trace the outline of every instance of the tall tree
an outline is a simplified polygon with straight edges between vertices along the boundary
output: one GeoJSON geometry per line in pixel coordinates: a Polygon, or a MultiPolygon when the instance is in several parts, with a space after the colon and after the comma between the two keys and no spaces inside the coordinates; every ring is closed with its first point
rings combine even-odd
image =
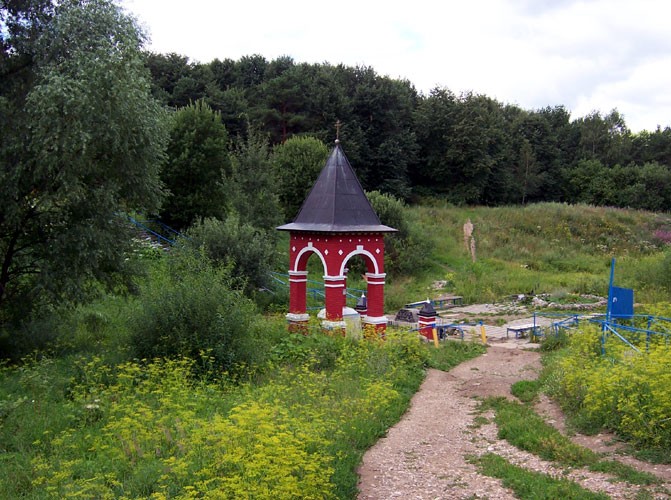
{"type": "Polygon", "coordinates": [[[502,107],[498,102],[486,97],[469,93],[458,98],[447,89],[434,89],[419,107],[417,115],[417,130],[427,127],[430,132],[420,132],[420,144],[426,159],[426,164],[420,178],[437,192],[445,192],[452,201],[458,203],[471,203],[496,202],[501,200],[500,195],[510,183],[506,180],[511,168],[503,169],[510,155],[502,107]]]}
{"type": "Polygon", "coordinates": [[[187,57],[175,53],[165,54],[159,54],[150,52],[145,54],[146,64],[150,71],[152,78],[152,94],[165,105],[174,106],[173,95],[175,92],[175,88],[180,80],[189,77],[191,70],[191,66],[187,57]]]}
{"type": "Polygon", "coordinates": [[[524,186],[523,203],[529,201],[542,201],[548,199],[555,199],[561,189],[557,173],[560,169],[560,150],[558,146],[556,133],[547,115],[541,111],[523,112],[519,114],[513,125],[512,139],[518,154],[517,159],[518,188],[524,186]]]}
{"type": "Polygon", "coordinates": [[[304,70],[310,67],[308,65],[296,66],[286,60],[280,60],[283,64],[278,68],[272,65],[280,63],[272,61],[271,68],[278,74],[263,82],[259,87],[260,94],[262,98],[256,114],[260,117],[270,134],[271,143],[285,142],[292,135],[304,131],[307,120],[307,102],[311,87],[309,77],[304,70]]]}
{"type": "Polygon", "coordinates": [[[43,0],[31,2],[0,2],[0,137],[0,318],[0,322],[20,318],[44,304],[84,298],[87,287],[97,280],[113,285],[127,267],[125,256],[130,244],[127,226],[117,212],[134,209],[148,211],[157,209],[163,194],[159,177],[166,137],[163,109],[151,98],[148,77],[141,49],[144,38],[136,23],[108,0],[66,0],[57,2],[43,0]]]}
{"type": "Polygon", "coordinates": [[[529,196],[535,194],[540,184],[540,178],[538,174],[537,161],[530,143],[528,139],[524,139],[520,148],[519,155],[519,163],[518,168],[521,193],[521,203],[525,204],[529,196]]]}
{"type": "Polygon", "coordinates": [[[255,54],[251,56],[243,56],[236,65],[236,85],[242,88],[253,88],[263,82],[265,78],[265,74],[268,66],[268,61],[261,55],[255,54]]]}
{"type": "Polygon", "coordinates": [[[227,210],[227,194],[224,183],[225,179],[230,177],[230,163],[228,151],[228,135],[218,112],[214,111],[201,100],[176,111],[173,117],[167,154],[168,158],[161,178],[170,192],[160,215],[166,222],[179,229],[183,229],[199,219],[207,217],[223,218],[227,210]]]}
{"type": "Polygon", "coordinates": [[[272,160],[279,184],[279,195],[287,220],[293,220],[324,165],[328,155],[328,149],[320,140],[309,137],[293,137],[283,144],[276,146],[273,152],[272,160]]]}
{"type": "Polygon", "coordinates": [[[549,153],[547,157],[550,161],[546,162],[542,169],[544,176],[541,195],[538,199],[545,201],[564,201],[567,195],[566,190],[566,185],[563,181],[566,169],[574,166],[580,158],[579,153],[580,133],[578,128],[570,121],[570,112],[562,106],[547,106],[536,113],[543,117],[549,128],[548,130],[549,140],[547,144],[549,153]]]}
{"type": "Polygon", "coordinates": [[[377,75],[373,69],[368,67],[356,67],[350,78],[352,101],[352,116],[343,120],[349,128],[359,131],[362,140],[359,159],[348,153],[364,188],[371,190],[378,189],[405,200],[410,194],[408,172],[416,162],[418,149],[416,136],[413,127],[413,112],[417,104],[417,92],[408,80],[397,80],[377,75]]]}
{"type": "Polygon", "coordinates": [[[269,155],[268,139],[265,135],[250,128],[243,137],[237,137],[232,153],[232,165],[231,188],[233,208],[242,222],[266,231],[266,239],[271,240],[277,237],[277,232],[273,229],[282,222],[282,211],[278,196],[278,182],[269,155]]]}
{"type": "Polygon", "coordinates": [[[450,172],[450,168],[446,161],[446,151],[457,119],[458,97],[448,89],[438,87],[431,90],[428,96],[422,98],[415,112],[415,128],[420,149],[419,154],[423,164],[420,168],[414,169],[411,173],[411,178],[415,187],[423,188],[431,192],[443,194],[450,190],[450,186],[446,179],[450,172]]]}
{"type": "Polygon", "coordinates": [[[637,134],[632,137],[632,161],[639,165],[649,162],[657,162],[671,169],[671,127],[662,128],[658,126],[653,132],[643,131],[637,134]]]}
{"type": "Polygon", "coordinates": [[[607,166],[613,166],[617,164],[627,164],[629,160],[631,147],[630,138],[630,133],[626,126],[624,118],[617,110],[613,110],[603,117],[600,112],[595,111],[583,118],[575,121],[580,131],[580,143],[583,159],[597,159],[607,166]]]}

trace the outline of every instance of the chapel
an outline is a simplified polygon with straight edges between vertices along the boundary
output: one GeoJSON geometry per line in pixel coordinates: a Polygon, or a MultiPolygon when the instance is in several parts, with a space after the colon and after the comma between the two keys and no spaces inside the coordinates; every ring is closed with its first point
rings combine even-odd
{"type": "Polygon", "coordinates": [[[290,257],[289,281],[290,295],[289,312],[287,316],[290,331],[304,331],[309,317],[307,313],[307,261],[314,253],[320,260],[324,268],[325,318],[321,325],[328,329],[346,329],[342,314],[346,307],[347,263],[353,257],[359,255],[365,260],[366,298],[357,304],[357,310],[362,312],[363,327],[369,325],[382,332],[386,329],[387,319],[384,313],[384,288],[386,275],[384,271],[384,235],[397,230],[381,224],[341,146],[337,140],[318,178],[301,207],[293,222],[276,228],[290,233],[289,253],[290,257]],[[360,307],[362,301],[366,306],[360,307]]]}

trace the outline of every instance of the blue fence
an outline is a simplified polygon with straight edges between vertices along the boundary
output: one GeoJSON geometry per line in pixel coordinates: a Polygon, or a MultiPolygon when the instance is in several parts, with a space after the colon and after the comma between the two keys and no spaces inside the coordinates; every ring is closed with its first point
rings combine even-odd
{"type": "Polygon", "coordinates": [[[154,219],[140,220],[132,216],[128,216],[128,220],[139,229],[160,243],[171,246],[175,244],[178,238],[185,237],[184,235],[159,220],[154,219]]]}
{"type": "Polygon", "coordinates": [[[547,327],[547,332],[558,336],[561,333],[568,333],[576,328],[582,323],[598,324],[602,332],[601,341],[601,348],[602,354],[606,354],[606,343],[609,338],[615,338],[637,352],[642,352],[636,344],[640,344],[643,336],[645,339],[645,350],[648,351],[652,339],[663,339],[667,346],[671,340],[671,319],[652,315],[626,315],[619,317],[612,315],[609,320],[607,314],[594,315],[566,314],[555,314],[543,313],[538,316],[558,318],[547,327]],[[654,325],[659,325],[659,329],[653,329],[654,325]]]}
{"type": "MultiPolygon", "coordinates": [[[[307,294],[313,301],[320,302],[320,305],[307,307],[310,310],[315,310],[322,309],[325,296],[324,287],[324,283],[314,280],[307,279],[307,294]]],[[[346,288],[346,299],[349,300],[351,305],[356,305],[356,301],[367,291],[354,288],[346,288]]],[[[274,283],[278,284],[285,288],[289,288],[289,275],[276,272],[271,272],[270,275],[274,283]]]]}

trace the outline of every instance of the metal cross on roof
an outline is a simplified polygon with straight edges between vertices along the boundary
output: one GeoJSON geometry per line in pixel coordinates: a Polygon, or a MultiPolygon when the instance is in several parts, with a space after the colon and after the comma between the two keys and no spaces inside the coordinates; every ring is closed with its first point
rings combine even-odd
{"type": "Polygon", "coordinates": [[[336,143],[339,143],[339,135],[340,129],[342,124],[339,119],[336,122],[335,127],[336,125],[336,143]]]}

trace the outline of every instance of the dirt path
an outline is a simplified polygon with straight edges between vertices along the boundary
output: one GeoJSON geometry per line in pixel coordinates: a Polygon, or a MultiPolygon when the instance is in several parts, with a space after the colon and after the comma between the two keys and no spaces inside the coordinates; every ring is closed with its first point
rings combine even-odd
{"type": "MultiPolygon", "coordinates": [[[[497,438],[497,427],[492,423],[477,427],[473,427],[477,398],[492,396],[511,397],[510,387],[515,381],[536,379],[540,368],[540,356],[538,352],[500,347],[490,347],[486,354],[462,364],[448,372],[429,370],[427,377],[412,401],[411,406],[400,422],[389,430],[388,434],[366,453],[360,468],[359,499],[451,499],[474,498],[507,499],[515,498],[510,491],[502,486],[499,480],[479,474],[474,466],[465,459],[469,456],[493,452],[503,456],[511,462],[529,469],[569,478],[594,491],[601,491],[615,498],[635,498],[638,488],[621,483],[613,483],[608,476],[580,469],[566,473],[563,469],[520,450],[497,438]]],[[[545,412],[557,422],[560,414],[545,400],[545,412]]],[[[659,475],[665,476],[669,468],[664,468],[659,475]]],[[[654,498],[669,498],[664,494],[654,498]]]]}

